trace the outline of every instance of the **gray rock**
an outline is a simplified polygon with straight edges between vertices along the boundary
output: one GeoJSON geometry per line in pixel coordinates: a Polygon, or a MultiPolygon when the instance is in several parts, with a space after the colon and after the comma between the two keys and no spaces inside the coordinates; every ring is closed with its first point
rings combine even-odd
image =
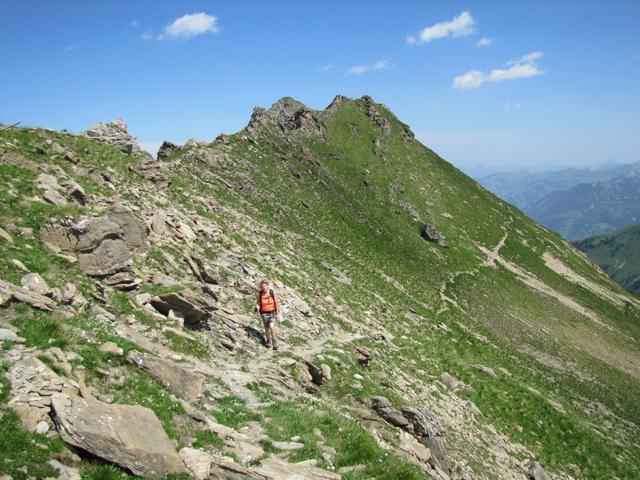
{"type": "Polygon", "coordinates": [[[118,119],[110,123],[99,123],[80,133],[82,135],[112,146],[130,155],[143,152],[136,142],[135,138],[127,132],[127,126],[123,119],[118,119]]]}
{"type": "Polygon", "coordinates": [[[56,190],[50,189],[49,190],[45,190],[42,196],[43,200],[53,205],[58,206],[63,206],[67,205],[67,201],[63,195],[56,190]]]}
{"type": "Polygon", "coordinates": [[[497,376],[495,372],[492,368],[479,364],[470,364],[469,367],[470,368],[480,371],[494,378],[498,377],[497,376]]]}
{"type": "Polygon", "coordinates": [[[146,371],[181,397],[189,401],[195,400],[201,395],[204,384],[204,378],[200,373],[191,372],[176,364],[156,356],[135,351],[131,351],[127,356],[127,360],[146,371]]]}
{"type": "Polygon", "coordinates": [[[51,467],[52,467],[59,473],[58,480],[81,480],[81,475],[79,470],[75,468],[67,466],[59,462],[58,460],[53,459],[48,462],[51,467]]]}
{"type": "Polygon", "coordinates": [[[322,262],[321,264],[323,268],[330,272],[337,281],[344,284],[351,284],[351,279],[339,269],[333,265],[326,262],[322,262]]]}
{"type": "Polygon", "coordinates": [[[181,149],[179,146],[169,141],[165,140],[160,147],[157,153],[158,160],[164,159],[170,156],[181,149]]]}
{"type": "Polygon", "coordinates": [[[26,303],[38,309],[50,312],[56,307],[56,303],[48,297],[30,291],[24,288],[18,287],[7,282],[0,280],[0,298],[4,298],[3,304],[10,300],[26,303]]]}
{"type": "Polygon", "coordinates": [[[535,461],[531,461],[529,464],[528,475],[530,480],[549,480],[549,478],[539,463],[535,461]]]}
{"type": "Polygon", "coordinates": [[[75,447],[80,448],[110,462],[115,463],[140,476],[159,476],[171,474],[186,473],[184,464],[176,452],[172,443],[164,431],[161,423],[150,409],[140,406],[108,404],[94,400],[88,400],[74,395],[56,394],[51,397],[52,414],[59,433],[64,441],[75,447]]]}
{"type": "Polygon", "coordinates": [[[108,353],[117,356],[122,356],[124,353],[123,349],[113,342],[106,342],[101,345],[100,344],[99,350],[104,353],[108,353]]]}
{"type": "Polygon", "coordinates": [[[127,246],[125,235],[118,224],[104,217],[83,217],[75,223],[71,218],[55,221],[49,221],[41,226],[40,235],[43,241],[56,252],[64,252],[73,253],[77,257],[80,268],[87,274],[93,276],[107,276],[130,268],[132,263],[130,250],[127,246]]]}
{"type": "Polygon", "coordinates": [[[448,389],[453,390],[457,388],[460,384],[459,380],[458,380],[453,376],[446,372],[441,375],[440,379],[441,383],[447,387],[448,389]]]}
{"type": "Polygon", "coordinates": [[[171,310],[175,313],[179,313],[184,319],[185,325],[191,328],[198,329],[206,327],[209,313],[214,310],[215,306],[211,299],[202,295],[191,293],[169,293],[151,299],[150,304],[158,311],[164,315],[168,315],[171,310]]]}
{"type": "Polygon", "coordinates": [[[435,437],[444,435],[444,431],[437,417],[427,410],[420,410],[410,407],[403,407],[401,411],[403,415],[411,424],[414,435],[418,437],[435,437]]]}
{"type": "Polygon", "coordinates": [[[84,190],[78,183],[71,179],[63,180],[60,185],[65,189],[66,193],[82,205],[86,205],[86,195],[84,190]]]}
{"type": "Polygon", "coordinates": [[[109,220],[117,224],[120,228],[123,234],[126,245],[132,252],[145,252],[148,248],[148,244],[146,226],[128,207],[122,204],[115,204],[111,209],[107,216],[109,220]]]}
{"type": "Polygon", "coordinates": [[[40,274],[36,273],[30,273],[22,277],[21,282],[22,287],[32,292],[42,295],[46,295],[50,292],[50,288],[40,274]]]}
{"type": "Polygon", "coordinates": [[[24,272],[29,272],[28,268],[19,260],[15,259],[12,259],[10,262],[13,266],[20,270],[24,272]]]}
{"type": "Polygon", "coordinates": [[[0,238],[1,238],[8,243],[12,243],[14,242],[12,236],[7,232],[4,229],[0,228],[0,238]]]}
{"type": "Polygon", "coordinates": [[[323,377],[328,380],[331,380],[332,378],[331,373],[331,369],[328,365],[323,363],[320,367],[322,372],[323,377]]]}
{"type": "Polygon", "coordinates": [[[210,477],[212,457],[208,453],[198,449],[184,447],[179,452],[180,457],[196,480],[205,480],[210,477]]]}
{"type": "Polygon", "coordinates": [[[321,469],[306,462],[294,463],[288,463],[280,458],[270,457],[263,460],[259,466],[252,469],[252,471],[261,475],[269,479],[288,480],[298,480],[302,479],[309,480],[339,480],[342,478],[340,474],[321,469]]]}
{"type": "Polygon", "coordinates": [[[447,247],[449,246],[445,238],[437,229],[436,225],[427,223],[422,227],[421,234],[424,239],[429,241],[434,242],[443,247],[447,247]]]}
{"type": "Polygon", "coordinates": [[[8,329],[4,328],[0,328],[0,341],[12,342],[17,343],[21,343],[25,341],[25,339],[19,336],[14,332],[8,329]]]}

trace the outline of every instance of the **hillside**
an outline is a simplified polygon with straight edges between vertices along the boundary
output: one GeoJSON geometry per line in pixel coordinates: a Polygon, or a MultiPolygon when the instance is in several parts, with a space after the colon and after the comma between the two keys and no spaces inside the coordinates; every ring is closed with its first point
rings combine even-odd
{"type": "Polygon", "coordinates": [[[167,478],[281,479],[639,478],[640,474],[640,301],[623,290],[568,243],[495,196],[415,140],[413,133],[384,106],[367,97],[354,100],[339,96],[322,112],[285,97],[268,109],[256,108],[247,127],[234,135],[221,135],[210,144],[164,145],[158,162],[140,151],[122,123],[96,126],[80,136],[40,129],[7,129],[0,132],[0,287],[2,358],[1,468],[14,479],[81,474],[84,479],[163,476],[167,478]],[[259,280],[270,279],[284,304],[279,351],[262,346],[260,320],[252,313],[259,280]]]}
{"type": "Polygon", "coordinates": [[[575,246],[586,253],[591,260],[598,265],[615,281],[629,291],[638,295],[640,294],[640,225],[635,224],[610,233],[591,237],[575,242],[575,246]]]}

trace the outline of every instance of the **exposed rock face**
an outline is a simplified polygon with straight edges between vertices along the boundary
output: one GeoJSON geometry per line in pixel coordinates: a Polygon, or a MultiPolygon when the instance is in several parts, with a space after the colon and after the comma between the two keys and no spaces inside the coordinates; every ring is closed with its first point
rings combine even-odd
{"type": "MultiPolygon", "coordinates": [[[[424,457],[431,462],[436,461],[442,466],[446,466],[447,461],[443,436],[444,436],[444,431],[438,419],[430,412],[426,409],[421,410],[411,407],[404,407],[400,410],[393,407],[385,397],[375,396],[369,399],[371,406],[383,419],[413,435],[418,442],[426,447],[429,451],[428,453],[421,449],[413,449],[411,453],[418,457],[424,457]]],[[[406,441],[405,447],[411,446],[406,441]]]]}
{"type": "Polygon", "coordinates": [[[158,151],[157,156],[158,160],[164,159],[170,156],[181,148],[179,146],[169,141],[164,141],[158,151]]]}
{"type": "Polygon", "coordinates": [[[391,126],[388,120],[381,114],[377,108],[375,103],[371,97],[367,96],[363,96],[361,100],[365,102],[367,116],[380,128],[385,136],[388,136],[391,132],[391,126]]]}
{"type": "Polygon", "coordinates": [[[134,154],[142,152],[134,137],[127,132],[127,126],[123,119],[118,119],[110,123],[99,123],[81,133],[81,135],[91,138],[115,147],[127,154],[134,154]]]}
{"type": "Polygon", "coordinates": [[[427,223],[423,227],[421,231],[422,237],[426,240],[437,243],[439,245],[444,247],[448,247],[448,244],[444,237],[437,229],[436,225],[427,223]]]}
{"type": "Polygon", "coordinates": [[[289,97],[284,97],[277,102],[268,110],[258,107],[254,108],[247,130],[250,132],[254,132],[262,126],[273,124],[277,126],[282,132],[287,133],[297,131],[307,134],[312,135],[324,136],[326,129],[322,123],[314,113],[314,111],[308,108],[301,103],[289,97]]]}
{"type": "Polygon", "coordinates": [[[88,400],[74,395],[56,394],[51,399],[52,413],[59,433],[64,441],[106,460],[117,464],[140,476],[159,476],[178,473],[186,473],[186,468],[163,429],[162,425],[151,410],[140,406],[107,404],[96,400],[88,400]]]}
{"type": "Polygon", "coordinates": [[[7,404],[17,412],[25,429],[32,431],[37,431],[38,427],[42,428],[41,422],[45,422],[46,427],[51,423],[49,418],[51,399],[52,395],[62,392],[75,393],[76,389],[68,379],[59,376],[40,360],[34,357],[25,357],[14,364],[8,371],[8,377],[11,382],[10,399],[7,404]]]}
{"type": "Polygon", "coordinates": [[[173,362],[168,361],[150,354],[147,354],[136,351],[131,351],[127,356],[127,360],[146,371],[180,396],[190,401],[197,399],[201,394],[204,382],[204,377],[200,374],[188,371],[173,362]]]}
{"type": "Polygon", "coordinates": [[[144,224],[128,209],[121,205],[115,205],[107,217],[81,217],[78,221],[68,218],[56,221],[50,221],[43,224],[40,230],[40,234],[43,241],[56,252],[72,253],[77,257],[80,267],[86,274],[99,277],[112,275],[118,272],[131,268],[131,251],[143,251],[147,249],[146,229],[144,224]]]}

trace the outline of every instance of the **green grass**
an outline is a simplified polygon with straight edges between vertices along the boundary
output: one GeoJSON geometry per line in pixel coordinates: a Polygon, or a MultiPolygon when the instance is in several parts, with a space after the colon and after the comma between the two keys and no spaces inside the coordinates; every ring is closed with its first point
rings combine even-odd
{"type": "Polygon", "coordinates": [[[237,429],[244,424],[250,421],[255,421],[260,420],[261,416],[255,412],[247,408],[245,404],[241,399],[234,396],[228,396],[218,400],[216,405],[217,409],[214,414],[217,421],[222,424],[232,428],[237,429]]]}
{"type": "Polygon", "coordinates": [[[345,478],[394,478],[423,479],[427,477],[416,468],[407,464],[379,447],[374,439],[359,424],[329,409],[300,400],[298,403],[277,401],[263,411],[264,416],[269,418],[270,422],[262,422],[271,439],[275,441],[288,441],[294,436],[300,436],[300,441],[306,446],[294,452],[288,457],[290,461],[296,462],[311,459],[317,459],[320,467],[330,467],[321,455],[321,449],[318,443],[319,439],[313,431],[317,428],[321,433],[326,445],[335,449],[336,453],[333,466],[338,467],[364,464],[365,470],[345,476],[345,478]]]}
{"type": "Polygon", "coordinates": [[[26,431],[22,426],[18,414],[10,408],[0,413],[0,446],[0,471],[11,476],[14,480],[25,480],[33,478],[57,477],[57,472],[46,463],[63,449],[63,443],[59,438],[51,439],[39,434],[26,431]]]}

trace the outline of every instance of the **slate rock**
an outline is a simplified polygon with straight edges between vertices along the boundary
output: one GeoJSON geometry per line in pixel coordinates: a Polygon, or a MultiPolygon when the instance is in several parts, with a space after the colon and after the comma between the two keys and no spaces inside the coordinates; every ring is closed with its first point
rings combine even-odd
{"type": "Polygon", "coordinates": [[[187,473],[185,466],[152,410],[138,405],[128,405],[108,404],[95,400],[88,400],[74,395],[56,394],[51,397],[51,403],[53,418],[61,438],[68,444],[86,451],[109,462],[115,463],[139,476],[159,476],[173,474],[187,473]]]}

